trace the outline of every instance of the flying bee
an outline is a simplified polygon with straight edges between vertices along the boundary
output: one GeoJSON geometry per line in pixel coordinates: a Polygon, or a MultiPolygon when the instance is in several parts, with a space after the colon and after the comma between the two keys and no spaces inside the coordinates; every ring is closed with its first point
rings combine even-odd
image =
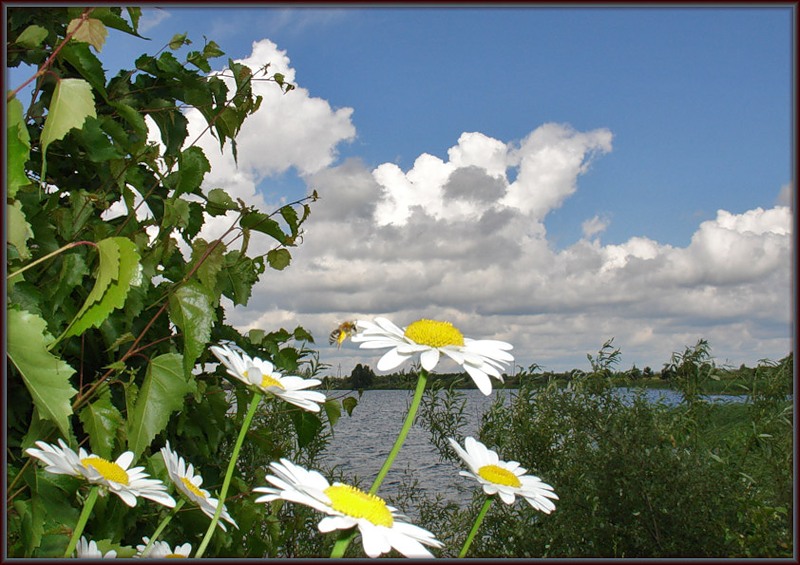
{"type": "Polygon", "coordinates": [[[345,321],[330,333],[329,338],[329,342],[331,345],[336,344],[338,349],[346,339],[356,331],[356,323],[353,321],[345,321]]]}

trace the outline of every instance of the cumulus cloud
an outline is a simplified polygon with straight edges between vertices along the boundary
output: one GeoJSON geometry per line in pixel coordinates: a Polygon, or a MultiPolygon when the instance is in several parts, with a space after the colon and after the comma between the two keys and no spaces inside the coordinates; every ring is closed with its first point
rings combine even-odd
{"type": "MultiPolygon", "coordinates": [[[[573,369],[612,336],[623,353],[623,364],[659,367],[672,353],[705,337],[718,357],[736,363],[786,355],[790,347],[792,213],[783,196],[776,207],[735,214],[719,209],[716,218],[701,223],[687,247],[676,247],[638,236],[621,243],[603,245],[598,237],[610,223],[603,213],[584,221],[582,239],[558,251],[548,241],[545,219],[579,188],[580,177],[590,173],[593,160],[612,150],[612,134],[607,128],[580,132],[564,124],[547,123],[536,127],[520,141],[495,139],[479,132],[464,132],[443,156],[421,154],[407,171],[390,162],[371,168],[356,158],[337,163],[337,145],[355,138],[351,109],[334,109],[301,87],[284,97],[271,83],[257,87],[265,99],[259,114],[246,124],[239,141],[239,167],[210,139],[204,147],[214,168],[205,185],[220,186],[250,203],[271,210],[256,188],[262,179],[293,168],[322,197],[313,206],[301,247],[292,250],[293,264],[282,272],[267,271],[255,288],[248,306],[228,310],[228,320],[242,329],[302,325],[316,335],[323,360],[347,374],[356,363],[374,363],[375,358],[349,344],[338,350],[327,346],[326,335],[343,320],[386,315],[402,326],[422,317],[448,319],[470,337],[500,339],[514,343],[518,365],[535,363],[552,370],[573,369]]],[[[253,54],[243,60],[255,68],[267,62],[293,82],[296,76],[285,53],[267,40],[254,43],[253,54]]]]}

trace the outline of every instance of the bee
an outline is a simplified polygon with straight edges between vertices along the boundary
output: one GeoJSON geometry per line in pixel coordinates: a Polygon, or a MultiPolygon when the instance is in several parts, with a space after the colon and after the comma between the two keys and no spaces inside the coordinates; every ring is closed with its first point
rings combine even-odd
{"type": "Polygon", "coordinates": [[[356,331],[356,323],[353,321],[345,321],[330,333],[329,338],[329,342],[331,345],[336,344],[338,349],[346,339],[356,331]]]}

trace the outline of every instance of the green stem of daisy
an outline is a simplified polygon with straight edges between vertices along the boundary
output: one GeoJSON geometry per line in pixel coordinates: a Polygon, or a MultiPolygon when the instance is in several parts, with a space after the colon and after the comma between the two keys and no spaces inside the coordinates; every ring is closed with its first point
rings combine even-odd
{"type": "Polygon", "coordinates": [[[88,496],[84,502],[82,510],[75,527],[71,538],[64,555],[65,558],[69,558],[75,549],[84,529],[98,496],[99,490],[99,486],[95,486],[90,489],[88,496]]]}
{"type": "Polygon", "coordinates": [[[164,518],[150,538],[145,547],[140,554],[146,555],[151,546],[157,541],[161,533],[172,519],[182,507],[185,503],[185,499],[181,498],[169,514],[164,518]]]}
{"type": "Polygon", "coordinates": [[[242,445],[262,396],[260,393],[256,392],[251,400],[247,413],[245,417],[238,437],[235,444],[225,478],[219,495],[217,507],[208,529],[195,555],[195,559],[202,557],[208,545],[219,520],[223,508],[226,495],[238,457],[242,445]]]}
{"type": "Polygon", "coordinates": [[[458,557],[463,558],[466,554],[481,524],[493,501],[493,496],[488,496],[482,507],[458,557]]]}
{"type": "MultiPolygon", "coordinates": [[[[428,374],[422,367],[419,372],[416,389],[407,415],[400,432],[388,456],[373,483],[369,491],[370,494],[375,494],[378,490],[399,452],[412,426],[422,398],[424,390],[426,386],[428,374]]],[[[331,558],[341,558],[355,535],[355,527],[351,530],[343,531],[336,542],[331,554],[331,558]]]]}

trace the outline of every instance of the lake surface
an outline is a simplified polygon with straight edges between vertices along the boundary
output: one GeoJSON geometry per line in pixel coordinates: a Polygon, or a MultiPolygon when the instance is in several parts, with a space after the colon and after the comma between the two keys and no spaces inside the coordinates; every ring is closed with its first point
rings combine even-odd
{"type": "MultiPolygon", "coordinates": [[[[339,466],[349,481],[358,478],[355,482],[361,489],[368,490],[386,458],[401,428],[413,395],[412,390],[369,390],[364,392],[350,417],[344,412],[334,428],[334,435],[321,458],[328,464],[339,466]]],[[[388,499],[397,495],[405,473],[418,480],[420,488],[427,496],[440,493],[449,499],[466,505],[477,484],[471,479],[457,474],[466,467],[453,461],[440,461],[439,453],[431,441],[429,432],[416,422],[377,494],[388,499]]],[[[466,419],[465,434],[476,436],[482,416],[490,407],[498,395],[508,403],[514,390],[500,390],[487,397],[475,389],[461,390],[466,400],[464,412],[466,419]]],[[[645,389],[645,397],[655,402],[660,400],[670,404],[679,404],[682,395],[671,390],[645,389]]],[[[703,398],[717,402],[742,401],[742,396],[711,395],[703,398]]],[[[330,391],[330,397],[357,396],[354,391],[330,391]]],[[[632,398],[637,389],[618,388],[620,395],[632,398]]]]}

